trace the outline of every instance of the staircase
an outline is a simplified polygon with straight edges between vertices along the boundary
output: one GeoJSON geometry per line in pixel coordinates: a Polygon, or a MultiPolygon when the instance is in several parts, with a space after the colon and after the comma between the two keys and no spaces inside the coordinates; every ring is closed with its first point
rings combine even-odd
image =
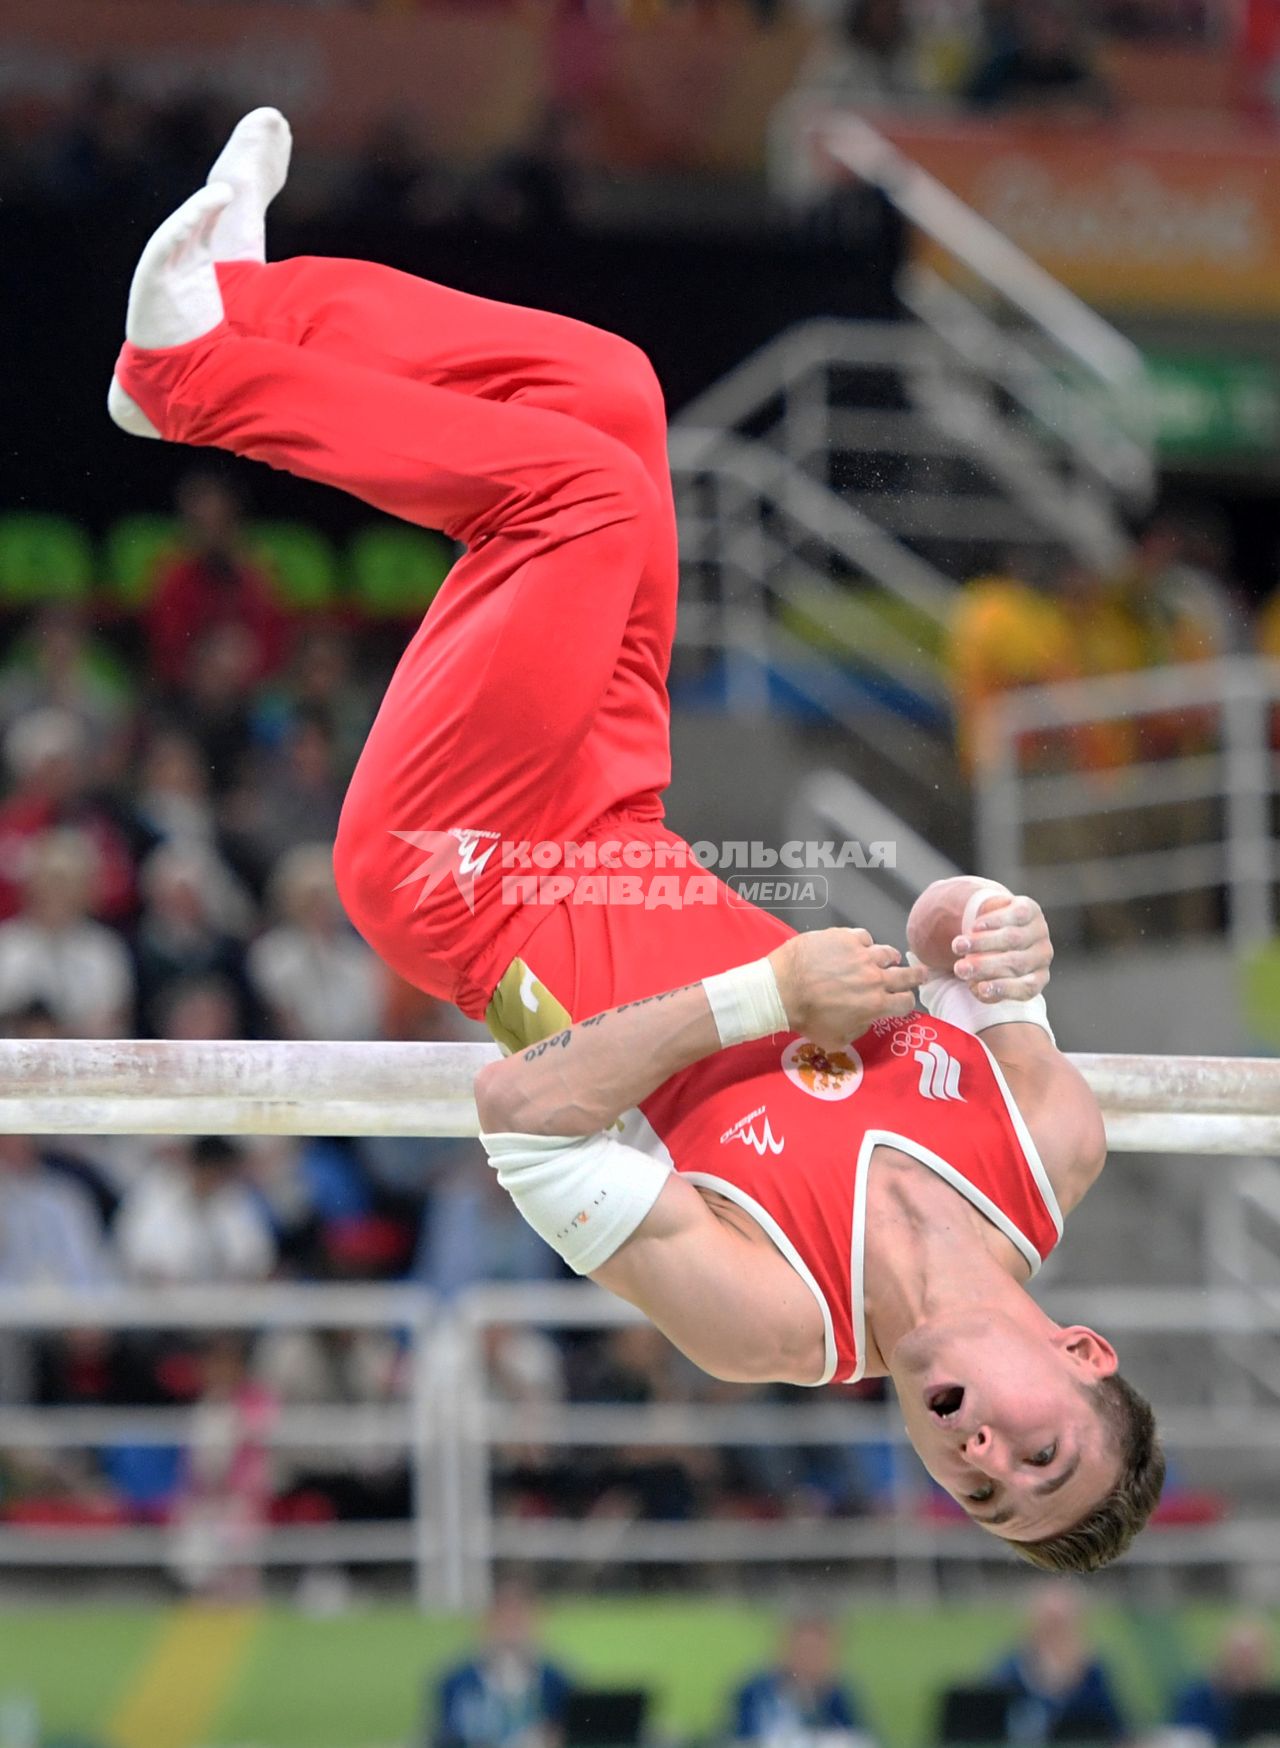
{"type": "Polygon", "coordinates": [[[905,217],[984,281],[975,297],[919,265],[902,276],[903,319],[891,322],[812,321],[785,331],[687,407],[671,427],[671,456],[681,528],[682,608],[676,693],[752,717],[782,703],[806,720],[815,758],[894,798],[904,818],[934,841],[967,842],[970,806],[952,752],[943,657],[955,586],[1017,551],[1023,564],[1112,566],[1127,550],[1123,515],[1148,500],[1154,480],[1151,446],[1143,434],[1142,360],[1128,342],[856,117],[825,118],[827,156],[880,188],[905,217]]]}

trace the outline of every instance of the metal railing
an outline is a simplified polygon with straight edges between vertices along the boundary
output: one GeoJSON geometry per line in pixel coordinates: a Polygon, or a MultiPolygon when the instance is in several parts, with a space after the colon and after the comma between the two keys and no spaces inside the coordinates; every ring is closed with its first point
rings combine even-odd
{"type": "MultiPolygon", "coordinates": [[[[737,1400],[634,1402],[506,1401],[495,1390],[484,1355],[491,1332],[517,1329],[605,1331],[640,1321],[634,1310],[584,1282],[475,1289],[443,1312],[426,1294],[397,1289],[278,1287],[227,1292],[143,1291],[0,1297],[0,1333],[29,1333],[93,1323],[103,1329],[387,1328],[403,1336],[411,1355],[403,1401],[390,1405],[283,1408],[254,1436],[280,1454],[323,1441],[331,1453],[400,1447],[412,1478],[413,1515],[401,1521],[266,1526],[226,1554],[227,1560],[262,1568],[370,1565],[408,1570],[421,1606],[459,1608],[484,1601],[497,1560],[536,1562],[559,1570],[658,1564],[683,1567],[844,1566],[849,1581],[891,1582],[903,1598],[935,1595],[948,1566],[997,1577],[1009,1560],[1001,1545],[967,1524],[929,1511],[929,1486],[892,1407],[813,1393],[811,1401],[769,1403],[741,1389],[737,1400]],[[805,1518],[762,1514],[669,1522],[636,1515],[528,1517],[498,1509],[494,1488],[511,1446],[565,1455],[578,1451],[672,1452],[879,1448],[888,1486],[872,1515],[805,1518]]],[[[1051,1315],[1090,1320],[1131,1343],[1280,1332],[1280,1290],[1073,1289],[1050,1287],[1038,1295],[1051,1315]]],[[[227,1438],[225,1421],[211,1426],[196,1410],[19,1408],[0,1409],[0,1450],[102,1450],[117,1443],[178,1445],[191,1450],[227,1438]]],[[[0,1569],[170,1568],[180,1527],[153,1524],[73,1529],[0,1525],[0,1569]]],[[[1268,1473],[1280,1444],[1280,1414],[1250,1406],[1204,1413],[1189,1366],[1185,1401],[1165,1404],[1164,1435],[1187,1472],[1212,1474],[1215,1460],[1228,1453],[1268,1473]]],[[[1280,1518],[1243,1510],[1225,1521],[1148,1533],[1127,1557],[1135,1568],[1280,1568],[1280,1518]]]]}
{"type": "Polygon", "coordinates": [[[980,866],[993,877],[1034,890],[1064,936],[1092,909],[1204,891],[1222,895],[1229,936],[1240,949],[1255,947],[1276,932],[1276,883],[1280,873],[1271,815],[1280,783],[1280,764],[1272,748],[1272,717],[1280,703],[1280,664],[1260,658],[1237,657],[1023,689],[1007,693],[991,707],[991,755],[975,778],[980,866]],[[1140,740],[1144,725],[1161,718],[1194,726],[1182,749],[1100,770],[1026,768],[1026,746],[1094,725],[1128,725],[1140,740]],[[1133,849],[1119,830],[1106,842],[1093,830],[1065,831],[1074,822],[1147,822],[1149,837],[1161,826],[1162,811],[1173,840],[1133,849]],[[1035,840],[1051,826],[1047,845],[1035,840]]]}

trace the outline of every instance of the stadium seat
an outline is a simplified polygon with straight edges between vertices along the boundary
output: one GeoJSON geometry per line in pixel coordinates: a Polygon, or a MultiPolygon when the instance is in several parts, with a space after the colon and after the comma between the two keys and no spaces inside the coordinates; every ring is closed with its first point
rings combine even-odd
{"type": "Polygon", "coordinates": [[[332,606],[337,591],[337,563],[333,548],[324,536],[306,524],[288,521],[254,523],[249,532],[249,548],[253,557],[271,576],[282,604],[299,612],[319,611],[332,606]]]}
{"type": "Polygon", "coordinates": [[[91,588],[94,572],[93,550],[89,537],[78,524],[62,516],[30,511],[19,511],[0,516],[0,609],[21,609],[52,601],[74,601],[83,598],[91,588]]]}
{"type": "Polygon", "coordinates": [[[454,544],[442,535],[406,526],[370,527],[355,537],[350,548],[350,572],[356,603],[363,612],[374,618],[418,618],[433,600],[455,560],[454,544]]]}
{"type": "Polygon", "coordinates": [[[161,562],[179,543],[179,524],[175,518],[163,515],[133,514],[123,518],[112,527],[105,542],[106,574],[111,590],[122,606],[133,608],[143,605],[149,597],[161,562]]]}

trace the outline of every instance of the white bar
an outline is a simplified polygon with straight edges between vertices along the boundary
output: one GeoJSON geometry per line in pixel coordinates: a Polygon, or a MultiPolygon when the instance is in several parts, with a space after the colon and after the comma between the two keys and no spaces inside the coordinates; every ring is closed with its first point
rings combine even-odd
{"type": "MultiPolygon", "coordinates": [[[[497,1047],[480,1044],[433,1044],[4,1040],[0,1042],[0,1133],[476,1135],[478,1125],[470,1086],[481,1065],[498,1057],[497,1047]]],[[[1109,1142],[1119,1151],[1280,1154],[1280,1060],[1185,1057],[1083,1056],[1076,1059],[1097,1094],[1107,1119],[1109,1142]]]]}
{"type": "Polygon", "coordinates": [[[497,1046],[474,1044],[207,1042],[107,1040],[0,1040],[0,1133],[71,1134],[245,1134],[459,1136],[478,1133],[471,1085],[482,1063],[498,1056],[497,1046]]]}

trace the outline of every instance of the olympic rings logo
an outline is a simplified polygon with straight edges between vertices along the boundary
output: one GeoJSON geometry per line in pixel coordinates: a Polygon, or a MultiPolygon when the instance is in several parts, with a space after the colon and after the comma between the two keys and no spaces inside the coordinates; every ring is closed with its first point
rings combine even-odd
{"type": "Polygon", "coordinates": [[[938,1038],[936,1028],[921,1022],[912,1021],[898,1029],[893,1035],[890,1046],[892,1056],[904,1059],[938,1038]]]}

